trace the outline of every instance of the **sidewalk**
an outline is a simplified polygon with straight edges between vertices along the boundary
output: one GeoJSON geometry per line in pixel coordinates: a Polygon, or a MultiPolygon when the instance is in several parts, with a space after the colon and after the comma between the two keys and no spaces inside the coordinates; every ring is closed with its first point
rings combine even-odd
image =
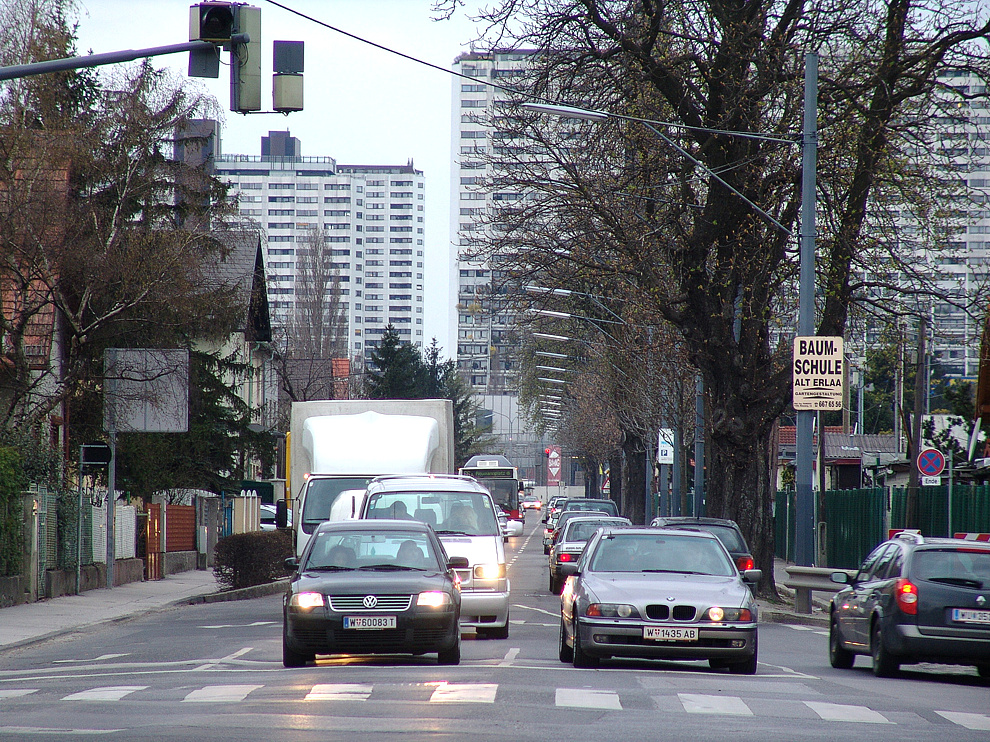
{"type": "Polygon", "coordinates": [[[194,570],[171,575],[161,580],[129,583],[112,589],[97,589],[78,594],[0,609],[0,650],[25,645],[106,622],[121,620],[183,604],[221,601],[274,593],[284,590],[284,584],[274,583],[244,590],[220,592],[212,570],[194,570]]]}
{"type": "Polygon", "coordinates": [[[774,577],[778,592],[783,602],[778,604],[759,599],[758,604],[760,612],[759,617],[760,622],[786,623],[824,627],[828,627],[828,607],[830,595],[821,593],[813,593],[812,610],[811,614],[798,613],[793,610],[794,604],[794,591],[783,586],[787,578],[786,568],[789,564],[781,558],[774,558],[774,577]]]}

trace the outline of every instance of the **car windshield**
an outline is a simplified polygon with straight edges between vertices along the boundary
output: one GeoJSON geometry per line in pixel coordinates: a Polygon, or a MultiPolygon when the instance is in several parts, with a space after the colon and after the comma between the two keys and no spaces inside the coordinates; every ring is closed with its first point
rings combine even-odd
{"type": "Polygon", "coordinates": [[[313,478],[308,484],[302,516],[303,525],[314,525],[329,520],[333,503],[341,493],[347,490],[364,490],[371,478],[367,477],[353,477],[349,478],[313,478]]]}
{"type": "Polygon", "coordinates": [[[641,534],[610,534],[599,541],[588,565],[591,572],[665,572],[725,576],[735,575],[735,569],[720,543],[714,539],[664,533],[659,535],[641,534]]]}
{"type": "Polygon", "coordinates": [[[597,520],[580,520],[569,524],[564,536],[561,540],[568,542],[586,542],[600,527],[608,525],[616,525],[615,521],[597,520]]]}
{"type": "Polygon", "coordinates": [[[369,531],[334,531],[317,533],[312,540],[312,546],[301,569],[305,571],[344,571],[360,569],[393,570],[437,570],[441,566],[428,534],[421,531],[369,531]]]}
{"type": "Polygon", "coordinates": [[[370,495],[367,505],[366,518],[414,519],[429,524],[440,534],[460,534],[472,536],[490,536],[501,535],[501,530],[497,520],[492,499],[487,493],[433,491],[429,492],[381,492],[370,495]]]}
{"type": "Polygon", "coordinates": [[[920,549],[915,552],[913,559],[914,563],[913,572],[918,579],[951,584],[962,584],[979,588],[990,587],[990,551],[973,549],[951,547],[942,549],[920,549]]]}

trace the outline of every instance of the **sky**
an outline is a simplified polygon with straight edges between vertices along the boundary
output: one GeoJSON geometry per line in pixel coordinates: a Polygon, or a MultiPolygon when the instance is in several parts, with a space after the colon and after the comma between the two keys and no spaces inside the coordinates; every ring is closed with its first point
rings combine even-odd
{"type": "MultiPolygon", "coordinates": [[[[251,0],[262,12],[262,107],[271,111],[272,41],[279,40],[305,41],[304,111],[290,114],[245,115],[229,112],[229,71],[222,65],[219,79],[192,78],[217,98],[226,112],[221,143],[222,153],[260,155],[261,137],[271,131],[288,131],[300,140],[303,156],[332,156],[341,164],[405,164],[410,158],[426,177],[426,343],[436,336],[446,358],[457,354],[452,333],[449,279],[452,273],[449,230],[451,105],[454,76],[359,42],[262,0],[251,0]]],[[[432,21],[432,0],[283,0],[281,4],[342,30],[450,71],[455,56],[470,49],[469,43],[477,36],[474,25],[462,10],[450,21],[432,21]]],[[[79,0],[78,48],[82,54],[146,48],[188,42],[189,0],[79,0]]],[[[188,53],[154,57],[155,67],[170,67],[186,76],[188,53]]]]}

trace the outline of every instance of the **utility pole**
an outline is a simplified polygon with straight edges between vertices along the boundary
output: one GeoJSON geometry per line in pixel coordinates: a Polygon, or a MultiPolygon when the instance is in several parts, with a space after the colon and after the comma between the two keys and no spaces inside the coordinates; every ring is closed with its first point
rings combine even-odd
{"type": "Polygon", "coordinates": [[[925,373],[926,353],[927,317],[922,313],[918,323],[917,356],[915,360],[915,383],[912,428],[912,437],[909,458],[911,462],[910,481],[908,490],[905,528],[918,528],[918,516],[920,476],[917,459],[921,451],[922,419],[925,408],[927,382],[925,373]]]}

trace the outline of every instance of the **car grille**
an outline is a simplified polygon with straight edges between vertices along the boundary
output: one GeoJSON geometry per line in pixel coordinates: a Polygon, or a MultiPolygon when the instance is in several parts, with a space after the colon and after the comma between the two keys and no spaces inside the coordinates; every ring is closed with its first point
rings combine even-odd
{"type": "Polygon", "coordinates": [[[595,641],[600,644],[607,644],[629,646],[682,646],[688,648],[702,647],[707,648],[733,648],[732,641],[739,641],[735,639],[711,638],[700,638],[696,641],[688,642],[660,642],[645,639],[641,636],[599,634],[595,633],[595,641]]]}
{"type": "Polygon", "coordinates": [[[329,632],[329,645],[333,653],[352,651],[397,652],[407,651],[412,647],[432,647],[438,645],[449,632],[449,628],[422,628],[410,630],[405,629],[381,630],[372,632],[362,631],[336,630],[329,632]]]}
{"type": "Polygon", "coordinates": [[[313,650],[320,650],[326,647],[328,642],[328,633],[325,625],[308,622],[301,622],[294,625],[293,630],[293,637],[297,643],[313,650]]]}
{"type": "Polygon", "coordinates": [[[412,595],[377,595],[377,604],[370,608],[364,605],[365,595],[350,595],[346,596],[329,596],[331,610],[338,611],[405,611],[410,607],[412,600],[412,595]]]}
{"type": "Polygon", "coordinates": [[[646,614],[649,619],[654,620],[667,620],[671,619],[679,621],[694,621],[696,614],[696,610],[695,606],[689,605],[674,605],[672,611],[670,606],[662,604],[657,605],[648,605],[646,608],[646,614]]]}

